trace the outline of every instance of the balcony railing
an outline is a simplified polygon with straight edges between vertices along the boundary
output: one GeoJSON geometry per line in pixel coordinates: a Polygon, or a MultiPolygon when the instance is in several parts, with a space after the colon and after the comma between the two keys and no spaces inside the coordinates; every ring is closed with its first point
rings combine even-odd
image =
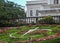
{"type": "Polygon", "coordinates": [[[60,9],[52,9],[48,10],[41,10],[37,12],[44,13],[51,13],[58,12],[56,13],[60,12],[60,9]]]}

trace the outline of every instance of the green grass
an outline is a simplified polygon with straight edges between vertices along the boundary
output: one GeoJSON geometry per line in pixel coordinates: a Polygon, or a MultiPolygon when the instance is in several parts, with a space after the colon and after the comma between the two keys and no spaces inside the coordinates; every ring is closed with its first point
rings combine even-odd
{"type": "MultiPolygon", "coordinates": [[[[42,38],[42,37],[45,37],[44,34],[32,34],[32,35],[28,34],[23,37],[21,37],[23,34],[15,34],[14,36],[16,36],[17,38],[11,38],[9,37],[9,34],[11,34],[11,33],[19,32],[19,31],[27,31],[31,29],[34,29],[36,26],[32,26],[33,27],[23,26],[21,28],[17,29],[17,28],[14,28],[6,31],[7,31],[1,34],[0,34],[0,41],[5,41],[9,43],[14,43],[15,41],[24,41],[24,40],[28,40],[29,37],[32,37],[33,39],[36,39],[36,38],[42,38]],[[19,39],[18,37],[20,37],[19,39]]],[[[39,26],[39,29],[51,29],[54,30],[54,31],[50,32],[49,31],[46,34],[49,36],[49,35],[55,34],[56,32],[53,32],[57,30],[57,31],[60,30],[60,26],[51,26],[51,25],[39,26]],[[57,29],[55,30],[55,29],[57,29]]],[[[41,42],[38,42],[38,43],[56,43],[56,42],[59,42],[60,38],[56,38],[51,40],[47,40],[47,41],[41,41],[41,42]],[[56,42],[53,41],[56,41],[56,42]]],[[[33,43],[37,43],[37,42],[33,42],[33,43]]]]}

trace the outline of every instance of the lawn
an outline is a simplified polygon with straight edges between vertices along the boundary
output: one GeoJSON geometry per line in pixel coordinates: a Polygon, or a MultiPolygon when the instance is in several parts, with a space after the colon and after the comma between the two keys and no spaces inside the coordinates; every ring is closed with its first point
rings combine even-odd
{"type": "MultiPolygon", "coordinates": [[[[22,41],[28,40],[30,36],[33,39],[43,38],[43,37],[46,37],[55,34],[55,33],[59,33],[60,32],[60,26],[59,25],[53,26],[53,25],[30,26],[30,27],[29,26],[21,26],[17,28],[15,26],[14,28],[7,30],[4,32],[3,33],[0,33],[0,41],[3,41],[3,42],[14,43],[17,41],[21,42],[22,41]],[[36,27],[39,27],[39,29],[38,30],[41,30],[41,29],[51,29],[52,31],[40,32],[40,31],[37,31],[37,30],[31,33],[29,33],[22,37],[23,34],[29,30],[31,29],[35,29],[36,27]],[[12,34],[12,36],[14,36],[14,37],[10,37],[10,34],[12,34]],[[16,33],[14,34],[14,33],[16,33]],[[16,37],[14,38],[14,37],[16,37]]],[[[60,42],[59,40],[60,40],[60,37],[54,38],[50,40],[40,41],[38,43],[57,43],[60,42]]],[[[37,42],[35,42],[33,41],[33,43],[37,43],[37,42]]]]}

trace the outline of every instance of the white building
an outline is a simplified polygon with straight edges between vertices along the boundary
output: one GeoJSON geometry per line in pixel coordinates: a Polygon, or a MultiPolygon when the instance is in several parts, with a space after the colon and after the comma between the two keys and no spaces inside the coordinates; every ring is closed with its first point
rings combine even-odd
{"type": "MultiPolygon", "coordinates": [[[[34,0],[32,1],[27,1],[27,5],[26,3],[27,8],[27,12],[26,17],[37,17],[50,16],[60,16],[60,0],[34,0]]],[[[59,20],[60,17],[56,17],[53,19],[58,20],[59,20]]],[[[34,20],[36,19],[32,19],[34,20]]],[[[35,22],[37,21],[33,21],[35,22]]]]}

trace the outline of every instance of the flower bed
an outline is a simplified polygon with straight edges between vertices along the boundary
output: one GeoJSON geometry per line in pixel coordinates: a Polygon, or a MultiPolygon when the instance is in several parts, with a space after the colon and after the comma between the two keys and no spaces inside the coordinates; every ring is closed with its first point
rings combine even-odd
{"type": "MultiPolygon", "coordinates": [[[[28,30],[33,29],[35,28],[35,26],[32,26],[30,27],[30,26],[13,27],[11,29],[5,28],[5,29],[2,29],[0,30],[1,33],[0,33],[0,40],[4,42],[4,41],[9,43],[15,43],[16,40],[16,43],[20,43],[23,42],[24,43],[26,42],[29,43],[29,39],[27,38],[32,37],[32,41],[33,41],[33,43],[42,43],[42,42],[47,43],[47,40],[50,41],[53,39],[57,38],[59,36],[60,37],[60,33],[59,34],[56,34],[57,32],[54,32],[56,28],[56,30],[59,31],[60,28],[59,26],[52,26],[52,25],[43,25],[43,26],[41,25],[39,26],[39,30],[37,30],[26,35],[24,37],[19,37],[22,36],[24,33],[27,32],[28,30]],[[11,33],[14,33],[17,32],[18,33],[12,36],[16,36],[17,38],[11,38],[9,36],[11,33]],[[49,31],[43,31],[41,29],[51,29],[52,30],[52,32],[49,31]],[[55,34],[53,35],[53,34],[55,34]],[[48,35],[46,36],[46,35],[48,35]],[[58,29],[58,30],[57,30],[58,29]],[[54,31],[53,31],[54,30],[54,31]],[[55,36],[56,35],[56,36],[55,36]],[[46,42],[45,41],[46,41],[46,42]]],[[[51,42],[52,43],[53,41],[51,42]]],[[[59,39],[60,40],[60,39],[59,39]]]]}
{"type": "MultiPolygon", "coordinates": [[[[58,33],[47,37],[35,39],[32,40],[32,42],[38,42],[42,41],[49,40],[59,37],[60,37],[60,33],[58,33]]],[[[31,41],[29,40],[27,40],[22,42],[26,43],[29,43],[31,41]]]]}

